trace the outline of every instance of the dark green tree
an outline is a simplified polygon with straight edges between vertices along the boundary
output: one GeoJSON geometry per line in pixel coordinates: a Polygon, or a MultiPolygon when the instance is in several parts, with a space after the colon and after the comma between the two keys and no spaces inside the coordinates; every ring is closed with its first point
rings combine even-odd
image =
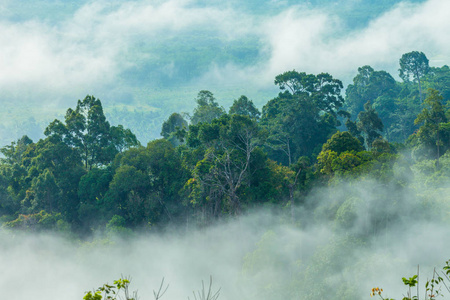
{"type": "Polygon", "coordinates": [[[333,78],[329,73],[323,73],[316,75],[294,71],[289,71],[276,76],[274,83],[283,91],[287,91],[290,95],[305,95],[310,97],[310,99],[315,105],[321,111],[335,115],[342,106],[344,102],[341,92],[343,85],[341,81],[333,78]]]}
{"type": "Polygon", "coordinates": [[[275,78],[275,82],[282,91],[277,98],[271,100],[264,106],[261,123],[265,125],[269,133],[268,140],[269,156],[273,159],[286,165],[290,164],[302,156],[309,156],[320,151],[321,146],[334,131],[339,123],[337,119],[338,111],[344,102],[341,95],[342,83],[338,80],[325,73],[317,75],[289,71],[279,75],[275,78]]]}
{"type": "Polygon", "coordinates": [[[209,206],[208,210],[210,215],[214,217],[218,216],[223,208],[233,214],[240,214],[242,209],[242,200],[239,193],[240,189],[243,185],[248,185],[251,181],[251,174],[257,170],[251,170],[252,162],[257,152],[258,146],[263,143],[264,133],[255,120],[243,115],[225,115],[220,118],[215,120],[210,124],[206,123],[202,124],[198,130],[189,130],[189,135],[188,140],[198,139],[205,148],[204,155],[200,161],[198,161],[193,170],[193,178],[188,182],[187,187],[190,191],[191,202],[202,205],[205,207],[209,206]]]}
{"type": "Polygon", "coordinates": [[[177,129],[181,129],[187,127],[188,125],[187,121],[178,113],[172,113],[169,118],[165,121],[164,122],[161,129],[161,136],[162,136],[166,139],[168,139],[171,134],[177,131],[177,129]]]}
{"type": "MultiPolygon", "coordinates": [[[[398,93],[398,89],[394,78],[388,73],[384,71],[376,71],[370,66],[367,65],[362,67],[358,68],[358,73],[353,80],[353,84],[349,84],[346,90],[346,104],[345,106],[352,115],[355,116],[364,109],[364,105],[367,101],[371,101],[373,103],[383,102],[383,107],[392,110],[395,98],[398,93]],[[379,98],[384,98],[384,100],[376,100],[379,98]]],[[[387,113],[385,117],[388,117],[387,113]]]]}
{"type": "Polygon", "coordinates": [[[101,101],[92,96],[87,96],[82,101],[79,99],[75,110],[69,108],[66,113],[65,118],[65,124],[56,119],[46,128],[44,134],[47,136],[53,136],[60,140],[70,147],[77,151],[83,162],[85,169],[89,170],[95,167],[105,165],[111,162],[116,154],[129,147],[139,144],[134,134],[120,126],[116,127],[111,127],[103,112],[101,101]]]}
{"type": "Polygon", "coordinates": [[[183,116],[177,113],[172,113],[168,119],[163,124],[161,130],[161,136],[168,140],[175,146],[180,145],[184,140],[184,136],[185,136],[188,125],[187,121],[183,117],[183,116]]]}
{"type": "Polygon", "coordinates": [[[85,173],[80,156],[78,151],[60,140],[58,136],[52,135],[43,140],[38,141],[35,146],[29,149],[25,154],[25,161],[29,160],[28,172],[29,176],[33,183],[27,196],[24,200],[22,206],[30,212],[37,212],[36,210],[43,206],[62,213],[68,222],[78,226],[79,222],[78,216],[79,200],[77,191],[80,179],[85,173]]]}
{"type": "Polygon", "coordinates": [[[111,152],[107,156],[111,157],[114,155],[132,147],[136,147],[140,145],[140,143],[133,132],[129,129],[125,129],[122,125],[116,126],[110,126],[110,138],[111,138],[109,147],[111,152]]]}
{"type": "Polygon", "coordinates": [[[142,226],[157,219],[158,215],[155,210],[157,203],[157,199],[152,199],[151,195],[153,176],[148,167],[150,163],[149,153],[145,147],[137,147],[128,150],[116,156],[113,165],[114,174],[105,197],[103,208],[106,219],[110,219],[114,215],[122,216],[126,221],[126,225],[130,227],[142,226]]]}
{"type": "Polygon", "coordinates": [[[85,231],[96,228],[98,226],[106,223],[111,216],[108,210],[110,209],[105,202],[105,196],[109,190],[109,186],[113,176],[111,167],[105,168],[94,168],[80,178],[78,189],[78,195],[80,202],[78,213],[80,221],[85,231]]]}
{"type": "Polygon", "coordinates": [[[201,122],[209,123],[213,120],[219,117],[225,113],[225,110],[217,103],[215,98],[212,92],[205,90],[203,90],[198,93],[196,100],[197,106],[194,110],[193,115],[191,119],[191,123],[195,125],[201,122]]]}
{"type": "Polygon", "coordinates": [[[326,151],[328,150],[333,151],[339,154],[345,151],[352,151],[359,152],[365,150],[359,140],[346,131],[342,132],[338,131],[322,146],[322,151],[326,151]]]}
{"type": "Polygon", "coordinates": [[[259,110],[254,106],[253,102],[246,97],[246,96],[242,95],[239,99],[235,100],[229,110],[229,114],[231,115],[235,114],[249,116],[250,118],[259,119],[259,118],[261,114],[259,110]]]}
{"type": "Polygon", "coordinates": [[[419,88],[420,100],[423,101],[422,90],[421,78],[428,73],[429,69],[430,69],[429,65],[429,61],[426,56],[423,52],[415,51],[403,54],[399,62],[400,66],[399,73],[400,78],[405,82],[410,82],[411,80],[418,83],[419,88]]]}
{"type": "Polygon", "coordinates": [[[180,192],[188,178],[189,174],[182,164],[181,158],[179,153],[170,142],[164,139],[158,139],[148,143],[147,149],[149,160],[148,170],[152,175],[152,185],[151,198],[158,200],[159,206],[161,213],[161,218],[166,220],[175,222],[175,219],[181,215],[183,210],[182,200],[180,197],[180,192]]]}
{"type": "Polygon", "coordinates": [[[427,93],[428,95],[424,102],[425,106],[414,122],[416,124],[422,124],[415,136],[417,140],[419,149],[421,148],[426,151],[428,149],[436,149],[429,154],[431,157],[435,157],[437,161],[437,165],[439,166],[439,158],[449,147],[449,137],[450,132],[446,123],[448,122],[442,102],[443,98],[441,94],[437,90],[429,89],[427,93]]]}
{"type": "Polygon", "coordinates": [[[370,149],[374,140],[380,137],[384,128],[384,126],[381,120],[378,115],[377,111],[371,105],[369,100],[364,106],[364,111],[361,111],[358,115],[357,125],[358,129],[364,137],[366,149],[370,149]]]}

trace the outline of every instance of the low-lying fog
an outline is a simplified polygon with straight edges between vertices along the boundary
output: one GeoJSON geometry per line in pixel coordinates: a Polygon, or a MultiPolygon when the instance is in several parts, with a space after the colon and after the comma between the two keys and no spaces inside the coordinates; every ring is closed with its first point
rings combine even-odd
{"type": "Polygon", "coordinates": [[[23,234],[2,232],[0,236],[0,290],[2,299],[82,299],[85,292],[124,276],[132,276],[130,290],[137,290],[141,299],[153,299],[153,290],[157,290],[163,277],[170,286],[162,299],[193,299],[192,292],[201,289],[202,279],[207,284],[211,275],[213,279],[213,290],[221,289],[219,299],[324,299],[327,295],[335,299],[369,299],[371,287],[381,286],[387,296],[398,299],[407,292],[400,278],[415,275],[419,264],[421,271],[421,287],[435,266],[441,268],[448,257],[450,227],[446,221],[448,209],[448,194],[445,189],[434,189],[434,195],[422,194],[413,188],[393,186],[389,183],[382,184],[367,180],[362,182],[343,184],[313,192],[296,212],[296,220],[293,226],[288,209],[284,212],[257,211],[207,228],[192,230],[180,229],[176,232],[145,234],[125,239],[96,239],[92,242],[75,241],[49,234],[23,234]]]}

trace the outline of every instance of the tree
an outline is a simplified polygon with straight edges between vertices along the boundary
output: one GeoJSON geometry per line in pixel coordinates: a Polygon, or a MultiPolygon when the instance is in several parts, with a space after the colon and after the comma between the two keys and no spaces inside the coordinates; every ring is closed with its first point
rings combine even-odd
{"type": "MultiPolygon", "coordinates": [[[[429,89],[428,91],[428,95],[424,102],[426,106],[418,116],[414,122],[416,124],[423,124],[416,133],[416,137],[420,145],[427,147],[432,147],[436,149],[435,156],[437,160],[437,166],[439,166],[439,158],[441,154],[441,148],[448,149],[449,131],[445,125],[448,121],[442,103],[443,97],[437,90],[429,89]]],[[[443,154],[446,151],[442,151],[443,154]]]]}
{"type": "Polygon", "coordinates": [[[187,127],[188,125],[187,121],[178,113],[172,113],[169,118],[165,121],[164,122],[161,129],[161,136],[162,136],[166,139],[168,139],[171,134],[177,131],[177,129],[181,129],[187,127]]]}
{"type": "Polygon", "coordinates": [[[139,144],[133,133],[119,125],[118,127],[111,127],[103,112],[101,101],[93,96],[88,95],[82,101],[79,99],[75,110],[69,108],[66,113],[65,118],[65,124],[56,119],[45,129],[44,134],[47,136],[52,136],[69,146],[77,151],[83,162],[85,169],[89,170],[96,166],[101,166],[110,163],[116,154],[129,147],[135,146],[139,144]]]}
{"type": "Polygon", "coordinates": [[[335,130],[339,123],[337,117],[343,104],[343,99],[341,95],[342,83],[327,73],[317,75],[296,72],[295,69],[276,76],[275,83],[281,90],[277,98],[270,100],[263,108],[261,123],[266,127],[269,133],[268,139],[269,157],[286,165],[290,164],[302,156],[309,156],[320,151],[320,147],[335,130]]]}
{"type": "Polygon", "coordinates": [[[160,139],[149,142],[147,146],[148,157],[149,159],[148,169],[152,176],[152,184],[151,197],[159,202],[162,213],[166,216],[168,221],[173,221],[175,217],[179,216],[181,212],[181,200],[179,193],[188,178],[188,171],[183,167],[179,153],[175,150],[174,146],[168,141],[164,139],[160,139]]]}
{"type": "MultiPolygon", "coordinates": [[[[80,200],[80,206],[78,210],[79,218],[84,228],[87,229],[95,228],[95,226],[101,224],[106,221],[105,218],[110,214],[104,211],[105,207],[105,196],[108,192],[109,186],[113,176],[111,167],[106,168],[94,168],[80,178],[78,186],[78,196],[80,200]]],[[[109,207],[105,208],[109,210],[109,207]]]]}
{"type": "Polygon", "coordinates": [[[24,209],[30,209],[35,213],[39,206],[34,206],[32,200],[40,200],[41,204],[50,207],[55,210],[54,205],[56,205],[56,210],[62,214],[69,223],[78,224],[78,216],[79,200],[77,191],[80,179],[85,173],[79,154],[77,150],[67,145],[56,136],[52,135],[43,140],[39,140],[34,147],[30,147],[25,154],[24,160],[29,162],[27,169],[33,183],[30,188],[30,194],[23,200],[24,209]],[[31,195],[30,202],[26,200],[31,195]]]}
{"type": "Polygon", "coordinates": [[[362,132],[364,136],[366,148],[370,149],[372,144],[374,140],[380,137],[383,130],[384,126],[375,109],[374,109],[371,104],[369,100],[364,106],[364,110],[358,114],[358,119],[357,124],[358,130],[362,132]]]}
{"type": "Polygon", "coordinates": [[[194,109],[194,113],[191,119],[192,124],[197,124],[203,122],[210,123],[214,119],[219,117],[225,113],[225,110],[221,107],[219,105],[216,100],[212,92],[205,90],[203,90],[198,93],[196,100],[198,106],[194,109]]]}
{"type": "Polygon", "coordinates": [[[366,65],[358,68],[358,74],[353,79],[353,84],[349,84],[346,90],[346,106],[351,114],[355,116],[364,109],[364,105],[367,101],[371,101],[373,104],[378,103],[378,98],[382,97],[390,101],[383,103],[385,108],[387,103],[391,108],[393,104],[398,91],[394,78],[388,73],[384,71],[376,71],[370,66],[366,65]]]}
{"type": "Polygon", "coordinates": [[[322,151],[330,150],[335,152],[339,154],[346,151],[352,151],[359,152],[364,150],[359,140],[351,135],[349,132],[343,132],[337,131],[322,147],[322,151]]]}
{"type": "Polygon", "coordinates": [[[309,74],[302,72],[300,73],[294,70],[293,71],[289,71],[276,76],[274,83],[279,86],[280,90],[285,91],[292,95],[308,95],[313,103],[317,106],[319,110],[334,115],[338,112],[336,111],[341,108],[344,102],[341,92],[343,85],[341,81],[333,78],[329,73],[322,73],[317,75],[309,74]]]}
{"type": "Polygon", "coordinates": [[[422,91],[421,78],[426,74],[427,74],[430,68],[429,65],[429,61],[424,53],[416,51],[413,51],[408,53],[403,54],[399,62],[400,66],[399,73],[400,78],[405,82],[410,82],[412,77],[414,82],[418,82],[420,96],[420,100],[423,101],[422,91]]]}
{"type": "Polygon", "coordinates": [[[449,66],[445,65],[441,67],[430,67],[429,71],[423,79],[424,87],[432,88],[438,90],[444,98],[444,103],[447,103],[450,99],[450,70],[449,66]]]}
{"type": "Polygon", "coordinates": [[[111,126],[110,131],[110,135],[111,139],[110,144],[111,152],[113,152],[109,154],[110,157],[118,153],[121,153],[127,149],[132,147],[136,147],[140,145],[140,143],[133,132],[129,129],[125,129],[121,124],[117,126],[111,126]]]}
{"type": "Polygon", "coordinates": [[[29,145],[33,143],[33,141],[27,136],[25,135],[16,141],[18,142],[12,142],[11,145],[8,145],[2,148],[0,148],[0,153],[4,154],[4,158],[0,158],[0,162],[11,164],[16,163],[21,163],[23,153],[25,152],[28,146],[29,145]]]}
{"type": "Polygon", "coordinates": [[[204,199],[213,203],[212,216],[217,217],[220,210],[221,205],[225,204],[225,208],[234,214],[240,214],[242,206],[239,190],[242,185],[248,184],[253,170],[250,170],[252,160],[258,146],[261,145],[264,138],[263,132],[256,122],[247,116],[237,115],[229,116],[225,115],[220,118],[213,121],[211,124],[205,123],[200,126],[198,130],[189,130],[189,140],[193,139],[194,134],[205,148],[203,159],[197,162],[193,171],[194,177],[188,183],[191,187],[190,195],[194,203],[198,203],[204,199]],[[222,200],[227,200],[226,203],[222,200]]]}
{"type": "Polygon", "coordinates": [[[183,116],[177,113],[172,113],[168,119],[163,124],[161,130],[161,136],[168,140],[175,146],[180,145],[183,141],[183,137],[185,134],[185,130],[187,129],[188,125],[187,121],[183,117],[183,116]]]}
{"type": "Polygon", "coordinates": [[[250,118],[259,119],[259,118],[261,114],[258,109],[254,106],[253,102],[246,97],[246,96],[242,95],[239,99],[235,100],[229,110],[229,114],[231,115],[235,114],[249,116],[250,118]]]}
{"type": "Polygon", "coordinates": [[[46,211],[51,213],[58,210],[57,204],[60,197],[60,191],[56,183],[56,178],[49,169],[45,169],[43,173],[39,174],[39,176],[33,178],[31,188],[34,194],[33,209],[35,211],[42,209],[46,211]]]}

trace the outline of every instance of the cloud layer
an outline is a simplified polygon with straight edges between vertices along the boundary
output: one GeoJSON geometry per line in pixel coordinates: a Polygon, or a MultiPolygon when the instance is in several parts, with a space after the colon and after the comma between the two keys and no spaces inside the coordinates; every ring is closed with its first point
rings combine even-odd
{"type": "Polygon", "coordinates": [[[235,41],[249,36],[256,37],[261,43],[260,54],[256,65],[244,67],[238,66],[232,61],[218,64],[212,60],[210,70],[202,77],[214,82],[237,82],[236,77],[242,84],[262,86],[270,85],[275,75],[286,70],[293,69],[316,73],[327,72],[348,81],[360,66],[369,64],[395,73],[399,56],[404,53],[414,50],[424,51],[438,66],[449,62],[448,51],[450,44],[449,19],[450,3],[445,0],[432,0],[419,4],[402,3],[376,19],[372,20],[367,27],[350,30],[342,25],[344,17],[333,15],[332,11],[314,9],[298,6],[292,6],[276,14],[252,15],[240,11],[239,7],[199,6],[194,1],[180,0],[158,1],[143,1],[112,2],[95,1],[85,4],[67,19],[53,23],[40,19],[17,21],[0,20],[0,88],[5,91],[19,89],[34,89],[57,93],[105,87],[115,83],[123,71],[149,57],[164,57],[164,52],[155,53],[142,51],[136,52],[139,57],[129,56],[142,43],[157,43],[164,39],[182,37],[190,32],[202,30],[225,41],[235,41]]]}

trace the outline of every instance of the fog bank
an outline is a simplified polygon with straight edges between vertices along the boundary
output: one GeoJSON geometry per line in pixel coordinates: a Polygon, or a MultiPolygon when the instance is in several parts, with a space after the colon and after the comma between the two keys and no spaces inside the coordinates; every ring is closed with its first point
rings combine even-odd
{"type": "Polygon", "coordinates": [[[313,192],[296,211],[296,224],[292,225],[289,211],[256,210],[242,217],[221,222],[208,228],[170,231],[162,233],[139,234],[125,239],[113,238],[81,242],[49,234],[26,234],[1,232],[0,241],[0,285],[2,297],[16,299],[82,299],[83,293],[122,276],[132,276],[131,290],[139,290],[140,299],[153,299],[152,290],[157,290],[163,277],[170,286],[163,299],[185,299],[201,287],[201,281],[213,277],[213,290],[221,288],[220,299],[311,299],[323,299],[324,295],[333,296],[337,299],[364,299],[369,297],[370,289],[375,286],[383,287],[387,296],[397,298],[406,292],[400,278],[413,276],[420,264],[422,285],[431,275],[433,266],[440,268],[449,257],[448,195],[447,189],[439,188],[434,195],[422,195],[419,190],[367,180],[354,183],[345,183],[313,192]]]}

